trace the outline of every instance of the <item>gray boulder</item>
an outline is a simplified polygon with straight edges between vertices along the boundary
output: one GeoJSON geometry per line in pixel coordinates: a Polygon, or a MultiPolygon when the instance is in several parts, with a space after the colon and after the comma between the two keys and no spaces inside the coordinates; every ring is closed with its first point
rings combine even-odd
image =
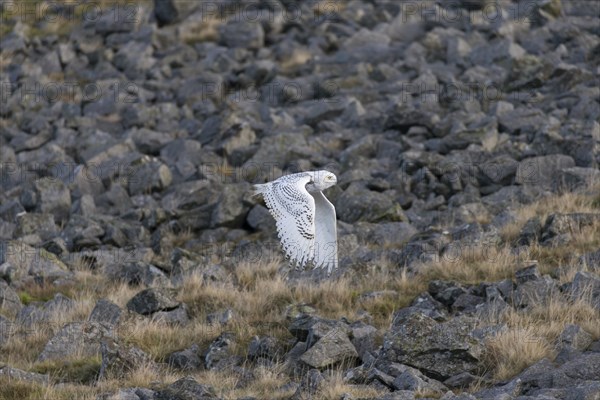
{"type": "Polygon", "coordinates": [[[318,369],[311,369],[303,376],[301,381],[295,393],[291,396],[290,400],[302,400],[315,398],[318,394],[323,388],[326,383],[325,377],[321,373],[318,369]]]}
{"type": "Polygon", "coordinates": [[[40,355],[38,357],[38,361],[56,360],[60,360],[94,356],[100,354],[100,344],[102,340],[110,335],[104,326],[94,322],[90,321],[84,323],[78,322],[70,323],[66,325],[55,335],[48,341],[40,355]]]}
{"type": "Polygon", "coordinates": [[[217,399],[214,389],[212,387],[198,383],[193,377],[184,377],[171,384],[164,389],[156,392],[154,399],[157,400],[196,400],[217,399]]]}
{"type": "Polygon", "coordinates": [[[13,241],[5,241],[0,246],[0,278],[3,278],[9,282],[23,280],[28,278],[42,280],[47,282],[51,282],[61,278],[67,278],[72,275],[67,266],[52,253],[42,248],[34,248],[21,242],[13,241]]]}
{"type": "Polygon", "coordinates": [[[395,364],[391,367],[394,369],[393,373],[395,377],[392,383],[393,388],[396,390],[406,390],[424,392],[432,394],[443,394],[449,389],[441,383],[424,375],[417,369],[401,364],[395,364]]]}
{"type": "Polygon", "coordinates": [[[0,316],[0,346],[3,346],[13,335],[18,327],[9,320],[1,315],[0,316]]]}
{"type": "Polygon", "coordinates": [[[35,373],[21,370],[7,365],[2,365],[0,368],[0,378],[3,378],[11,380],[29,382],[41,384],[47,384],[50,382],[50,378],[48,375],[35,373]]]}
{"type": "Polygon", "coordinates": [[[513,305],[522,308],[537,304],[546,304],[552,297],[558,293],[558,286],[552,278],[546,275],[538,279],[530,280],[518,285],[512,298],[513,305]]]}
{"type": "Polygon", "coordinates": [[[153,161],[145,162],[138,166],[133,167],[128,177],[128,191],[130,195],[145,194],[155,191],[160,191],[168,187],[171,183],[173,178],[170,168],[166,165],[158,161],[154,160],[153,161]]]}
{"type": "Polygon", "coordinates": [[[127,309],[143,315],[150,315],[159,311],[168,311],[177,308],[180,304],[180,302],[174,299],[174,290],[167,288],[150,288],[141,291],[131,298],[126,305],[127,309]]]}
{"type": "Polygon", "coordinates": [[[556,187],[553,189],[559,191],[561,190],[574,191],[578,189],[584,189],[589,187],[595,183],[600,181],[600,171],[595,168],[578,167],[564,168],[560,171],[555,183],[556,187]]]}
{"type": "MultiPolygon", "coordinates": [[[[498,121],[500,130],[505,131],[511,134],[528,133],[534,133],[541,126],[546,123],[547,119],[546,115],[540,110],[536,108],[530,108],[520,107],[513,110],[506,110],[498,115],[498,121]]],[[[522,171],[527,173],[523,178],[533,174],[535,170],[536,165],[530,161],[522,166],[522,171]]]]}
{"type": "Polygon", "coordinates": [[[236,357],[232,357],[231,350],[234,340],[232,333],[225,332],[213,341],[209,346],[204,355],[204,361],[206,369],[211,369],[220,370],[237,362],[236,357]]]}
{"type": "Polygon", "coordinates": [[[558,242],[569,241],[573,233],[580,232],[584,227],[589,226],[600,220],[600,214],[596,213],[575,213],[567,214],[553,213],[548,216],[542,229],[542,234],[541,241],[545,244],[551,244],[558,242]]]}
{"type": "Polygon", "coordinates": [[[505,67],[509,67],[517,60],[521,59],[526,55],[526,51],[521,46],[510,39],[503,38],[490,43],[484,44],[473,49],[469,55],[471,62],[475,65],[488,65],[492,64],[501,65],[505,67]]]}
{"type": "Polygon", "coordinates": [[[384,222],[405,221],[406,218],[399,204],[395,204],[389,197],[382,193],[369,190],[358,184],[353,184],[340,195],[335,205],[337,214],[341,220],[348,223],[352,223],[360,221],[373,222],[384,222]]]}
{"type": "Polygon", "coordinates": [[[44,213],[51,213],[57,221],[63,221],[68,218],[71,205],[71,197],[68,189],[63,183],[63,182],[55,178],[47,177],[38,180],[34,182],[34,188],[37,195],[38,203],[38,210],[44,213]]]}
{"type": "Polygon", "coordinates": [[[215,207],[212,212],[211,219],[211,227],[225,226],[234,228],[235,227],[241,227],[250,208],[243,202],[243,198],[247,195],[250,189],[249,185],[245,184],[231,184],[229,185],[224,185],[221,196],[219,198],[215,207]]]}
{"type": "Polygon", "coordinates": [[[415,313],[402,322],[391,327],[389,331],[385,334],[381,357],[386,360],[416,367],[426,375],[438,380],[445,380],[463,371],[474,372],[478,369],[484,348],[482,343],[474,338],[472,331],[478,323],[474,318],[458,317],[446,322],[439,323],[424,314],[415,313]]]}
{"type": "Polygon", "coordinates": [[[358,358],[358,354],[354,346],[344,331],[337,329],[332,329],[325,336],[321,338],[309,349],[300,357],[300,360],[310,367],[320,369],[339,364],[350,365],[354,364],[358,358]]]}
{"type": "Polygon", "coordinates": [[[278,359],[282,357],[284,353],[283,347],[281,345],[278,340],[272,337],[268,336],[261,337],[255,336],[250,343],[248,349],[248,357],[252,359],[264,358],[271,359],[278,359]]]}
{"type": "Polygon", "coordinates": [[[501,386],[485,389],[476,393],[477,398],[498,398],[503,395],[514,396],[524,395],[545,398],[549,395],[553,398],[566,399],[575,398],[589,400],[596,399],[599,387],[598,382],[600,378],[600,353],[587,352],[580,355],[559,366],[551,362],[547,359],[543,359],[532,365],[515,377],[509,382],[501,386]]]}
{"type": "Polygon", "coordinates": [[[160,323],[172,325],[186,325],[190,320],[186,305],[182,303],[177,307],[173,309],[167,310],[158,311],[152,314],[152,320],[160,323]]]}
{"type": "Polygon", "coordinates": [[[112,330],[117,326],[120,320],[122,312],[121,308],[117,305],[106,299],[101,299],[97,301],[97,302],[89,317],[89,321],[92,321],[103,325],[112,330]]]}
{"type": "Polygon", "coordinates": [[[15,315],[24,307],[16,291],[10,286],[2,279],[0,279],[0,311],[1,311],[10,315],[15,315]]]}
{"type": "Polygon", "coordinates": [[[98,380],[114,378],[121,378],[137,368],[147,365],[151,367],[156,367],[154,363],[148,355],[138,348],[124,345],[112,338],[104,338],[101,342],[101,353],[102,361],[98,380]]]}
{"type": "Polygon", "coordinates": [[[223,45],[233,48],[239,47],[254,50],[258,50],[264,46],[265,34],[262,25],[253,21],[237,21],[233,20],[220,27],[220,38],[223,45]]]}
{"type": "Polygon", "coordinates": [[[584,271],[580,271],[576,273],[570,288],[570,293],[574,298],[585,299],[589,299],[594,306],[598,309],[600,309],[600,277],[596,274],[584,271]]]}
{"type": "Polygon", "coordinates": [[[569,156],[558,154],[551,155],[527,158],[521,161],[518,166],[515,180],[517,184],[537,186],[549,190],[556,189],[559,180],[559,175],[562,170],[574,167],[576,162],[569,156]]]}
{"type": "Polygon", "coordinates": [[[15,235],[24,239],[28,236],[38,236],[40,240],[47,240],[56,236],[58,231],[58,228],[55,223],[54,216],[48,213],[23,213],[16,218],[16,224],[15,235]]]}
{"type": "Polygon", "coordinates": [[[153,400],[155,393],[153,390],[142,388],[126,388],[122,389],[119,389],[115,391],[101,394],[96,397],[96,400],[153,400]]]}
{"type": "Polygon", "coordinates": [[[517,240],[517,245],[528,246],[536,243],[541,236],[542,230],[542,223],[539,217],[533,217],[526,222],[521,231],[517,240]]]}
{"type": "Polygon", "coordinates": [[[537,264],[533,264],[533,265],[519,269],[515,274],[515,278],[518,285],[523,284],[529,281],[534,281],[542,278],[537,267],[537,264]]]}
{"type": "Polygon", "coordinates": [[[195,344],[190,347],[190,348],[179,351],[174,352],[170,354],[167,358],[167,363],[174,368],[181,370],[197,370],[203,367],[204,363],[200,356],[198,346],[195,344]]]}
{"type": "Polygon", "coordinates": [[[592,344],[593,340],[592,335],[584,330],[579,325],[567,324],[563,330],[557,340],[557,349],[559,352],[564,350],[571,351],[582,351],[588,348],[592,344]]]}
{"type": "Polygon", "coordinates": [[[153,11],[156,19],[160,26],[171,24],[182,20],[189,16],[197,8],[203,4],[201,3],[192,2],[185,0],[154,0],[154,7],[153,11]]]}

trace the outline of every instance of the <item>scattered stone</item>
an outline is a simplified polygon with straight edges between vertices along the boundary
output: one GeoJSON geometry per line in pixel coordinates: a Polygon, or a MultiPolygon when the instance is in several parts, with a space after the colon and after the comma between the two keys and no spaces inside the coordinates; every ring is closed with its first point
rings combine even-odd
{"type": "Polygon", "coordinates": [[[562,214],[556,213],[548,215],[542,230],[542,242],[551,244],[556,241],[557,238],[566,237],[568,241],[570,237],[573,233],[580,232],[582,228],[592,225],[596,221],[600,220],[600,214],[575,213],[573,214],[562,214]]]}
{"type": "Polygon", "coordinates": [[[513,304],[517,307],[523,308],[537,304],[545,304],[559,291],[556,282],[549,276],[546,275],[538,279],[527,281],[517,286],[517,287],[512,298],[513,304]]]}
{"type": "Polygon", "coordinates": [[[255,336],[250,343],[248,349],[248,354],[249,358],[254,359],[262,358],[273,359],[278,359],[282,357],[284,353],[283,349],[277,339],[268,336],[262,337],[255,336]]]}
{"type": "Polygon", "coordinates": [[[541,275],[538,270],[537,264],[533,264],[533,265],[523,268],[517,271],[515,275],[516,280],[519,285],[529,281],[533,281],[541,279],[541,275]]]}
{"type": "Polygon", "coordinates": [[[533,217],[526,222],[521,231],[517,240],[517,245],[528,246],[535,244],[541,236],[542,230],[542,225],[541,221],[539,217],[533,217]]]}
{"type": "Polygon", "coordinates": [[[149,288],[141,291],[128,301],[127,306],[126,304],[127,309],[143,315],[150,315],[159,311],[169,311],[179,307],[180,303],[173,298],[174,290],[167,288],[149,288]]]}
{"type": "Polygon", "coordinates": [[[185,377],[178,380],[163,390],[157,392],[155,396],[155,400],[197,400],[214,399],[218,398],[215,394],[214,390],[212,387],[198,383],[193,377],[185,377]]]}
{"type": "Polygon", "coordinates": [[[43,213],[47,213],[53,215],[55,220],[60,221],[66,221],[69,217],[71,205],[71,196],[67,187],[60,180],[49,178],[43,178],[34,182],[34,187],[37,199],[37,210],[43,213]]]}
{"type": "Polygon", "coordinates": [[[102,340],[110,335],[108,331],[102,325],[89,321],[84,323],[76,322],[67,324],[52,338],[48,342],[41,353],[38,357],[38,361],[55,360],[61,360],[79,357],[90,357],[100,354],[100,344],[102,340]]]}
{"type": "Polygon", "coordinates": [[[0,377],[9,378],[7,379],[13,380],[36,383],[41,384],[47,384],[50,382],[50,378],[48,375],[29,372],[14,368],[3,364],[0,368],[0,377]]]}
{"type": "Polygon", "coordinates": [[[154,399],[155,392],[149,389],[139,388],[128,388],[126,389],[120,389],[111,393],[105,393],[97,396],[97,400],[149,400],[154,399]]]}
{"type": "Polygon", "coordinates": [[[576,273],[571,286],[570,292],[573,297],[577,299],[587,299],[598,309],[600,309],[600,278],[598,275],[584,271],[580,271],[576,273]]]}
{"type": "Polygon", "coordinates": [[[0,279],[0,311],[6,312],[9,315],[15,315],[24,307],[16,291],[4,281],[5,280],[0,279]]]}
{"type": "Polygon", "coordinates": [[[231,347],[233,343],[233,336],[229,333],[223,333],[211,343],[205,353],[204,362],[207,369],[220,369],[230,361],[231,361],[231,347]]]}
{"type": "Polygon", "coordinates": [[[152,320],[161,323],[172,325],[186,325],[190,320],[188,313],[187,308],[184,303],[173,309],[164,311],[158,311],[152,314],[152,320]]]}
{"type": "Polygon", "coordinates": [[[385,335],[382,353],[383,359],[416,367],[428,376],[438,380],[444,380],[456,375],[461,372],[475,372],[479,366],[479,361],[483,354],[483,345],[470,334],[476,325],[476,320],[464,317],[454,318],[447,322],[439,323],[423,314],[417,314],[410,315],[405,321],[391,327],[390,331],[385,335]]]}
{"type": "Polygon", "coordinates": [[[225,46],[233,48],[240,47],[253,50],[260,49],[264,44],[264,31],[260,23],[248,21],[231,21],[231,22],[224,24],[221,28],[220,34],[221,40],[225,46]]]}
{"type": "Polygon", "coordinates": [[[419,370],[400,364],[395,364],[395,369],[398,373],[392,383],[393,388],[396,390],[405,390],[440,394],[444,393],[448,390],[444,385],[437,381],[424,376],[419,370]]]}
{"type": "Polygon", "coordinates": [[[325,379],[321,373],[318,369],[310,369],[303,377],[295,393],[290,399],[293,400],[300,400],[314,398],[324,386],[326,384],[325,379]]]}
{"type": "Polygon", "coordinates": [[[160,191],[168,187],[172,181],[172,174],[168,166],[157,161],[149,161],[133,168],[128,177],[128,190],[130,195],[146,194],[157,190],[160,191]]]}
{"type": "Polygon", "coordinates": [[[356,350],[344,331],[337,329],[333,329],[320,339],[300,357],[300,360],[312,368],[320,369],[338,364],[352,365],[358,357],[356,350]]]}
{"type": "Polygon", "coordinates": [[[557,154],[552,155],[528,158],[520,162],[517,168],[516,177],[516,183],[523,185],[528,185],[537,186],[551,190],[555,188],[558,174],[563,170],[574,167],[575,163],[571,157],[565,155],[557,154]]]}
{"type": "Polygon", "coordinates": [[[102,360],[101,367],[99,374],[99,380],[106,379],[113,377],[122,377],[139,367],[147,365],[154,368],[155,366],[150,357],[141,350],[135,347],[126,346],[111,338],[104,338],[100,344],[102,360]]]}
{"type": "Polygon", "coordinates": [[[93,321],[103,325],[107,327],[112,330],[117,326],[120,320],[122,312],[121,308],[117,305],[106,299],[100,299],[96,304],[89,317],[89,321],[93,321]]]}
{"type": "Polygon", "coordinates": [[[372,222],[387,221],[401,221],[406,219],[402,210],[399,205],[393,203],[390,198],[381,193],[362,189],[353,183],[348,189],[344,191],[335,204],[337,213],[340,219],[348,223],[354,223],[360,221],[372,222]]]}
{"type": "Polygon", "coordinates": [[[186,371],[191,370],[197,370],[203,367],[204,364],[200,354],[198,346],[195,344],[190,347],[190,348],[172,353],[167,357],[167,363],[172,367],[177,369],[186,371]]]}

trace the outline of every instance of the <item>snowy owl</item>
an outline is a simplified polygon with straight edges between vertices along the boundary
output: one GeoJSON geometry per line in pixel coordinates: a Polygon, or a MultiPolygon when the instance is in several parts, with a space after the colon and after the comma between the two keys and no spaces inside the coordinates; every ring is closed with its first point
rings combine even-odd
{"type": "Polygon", "coordinates": [[[332,173],[325,170],[296,173],[284,176],[268,183],[254,185],[256,195],[261,194],[271,214],[275,218],[278,233],[284,252],[293,264],[298,264],[303,269],[308,262],[312,261],[315,268],[327,268],[328,275],[338,266],[337,249],[336,213],[333,205],[324,195],[321,191],[337,184],[337,177],[332,173]]]}

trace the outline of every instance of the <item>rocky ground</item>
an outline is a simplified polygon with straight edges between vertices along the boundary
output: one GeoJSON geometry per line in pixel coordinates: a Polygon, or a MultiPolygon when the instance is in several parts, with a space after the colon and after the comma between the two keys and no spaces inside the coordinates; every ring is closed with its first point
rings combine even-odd
{"type": "Polygon", "coordinates": [[[338,1],[82,1],[75,6],[45,1],[0,2],[0,399],[359,399],[499,399],[599,399],[600,387],[600,66],[600,7],[594,0],[458,0],[449,2],[366,0],[338,1]],[[279,250],[273,222],[261,200],[249,195],[250,184],[277,178],[283,173],[326,168],[337,174],[339,184],[325,192],[337,209],[341,267],[330,279],[311,271],[290,271],[279,250]]]}

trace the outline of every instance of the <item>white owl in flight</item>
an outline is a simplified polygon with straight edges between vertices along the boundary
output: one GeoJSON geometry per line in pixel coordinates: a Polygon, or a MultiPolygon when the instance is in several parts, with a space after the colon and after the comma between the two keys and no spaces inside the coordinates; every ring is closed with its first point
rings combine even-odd
{"type": "Polygon", "coordinates": [[[284,252],[293,264],[297,264],[303,268],[308,262],[312,261],[315,268],[327,268],[328,275],[338,266],[337,247],[336,213],[333,205],[324,195],[321,191],[337,184],[337,178],[333,173],[324,170],[291,174],[281,177],[271,182],[254,185],[255,193],[262,195],[270,212],[275,219],[278,233],[284,252]]]}

